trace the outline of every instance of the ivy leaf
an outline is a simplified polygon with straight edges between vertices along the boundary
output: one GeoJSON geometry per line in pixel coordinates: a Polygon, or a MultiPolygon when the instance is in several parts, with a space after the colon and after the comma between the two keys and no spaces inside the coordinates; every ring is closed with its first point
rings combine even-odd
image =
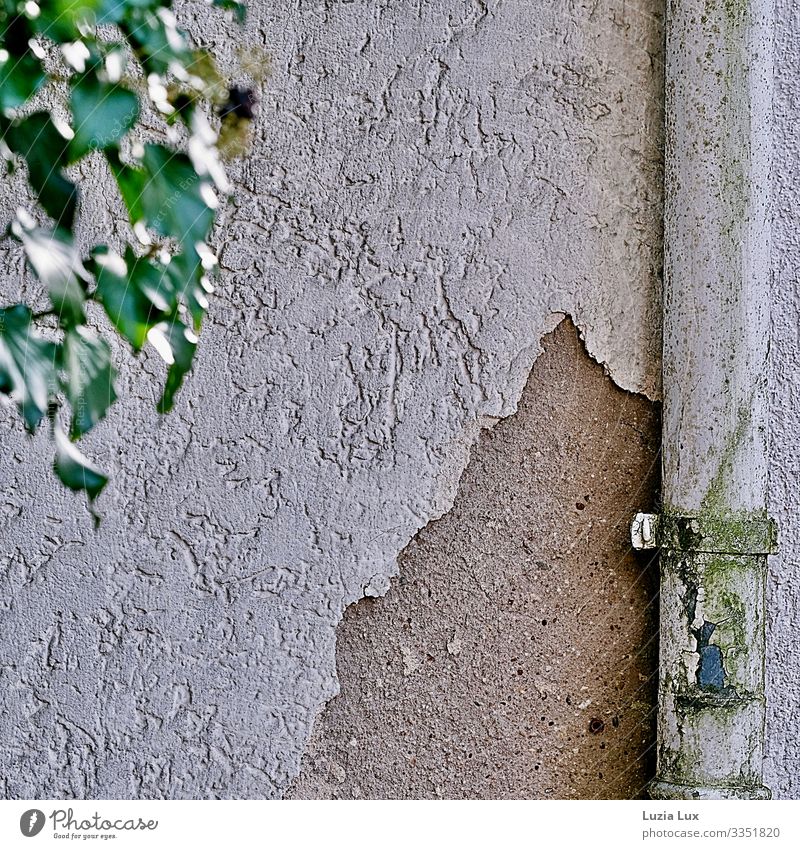
{"type": "Polygon", "coordinates": [[[214,220],[214,211],[203,196],[203,183],[196,173],[188,156],[160,145],[147,144],[139,167],[132,167],[121,162],[115,151],[107,150],[107,156],[133,224],[143,222],[161,236],[172,238],[192,246],[198,242],[205,242],[214,220]]]}
{"type": "Polygon", "coordinates": [[[70,489],[76,491],[86,491],[90,503],[97,497],[107,483],[108,477],[90,462],[67,437],[59,427],[54,426],[54,438],[56,449],[54,464],[54,469],[61,482],[70,489]]]}
{"type": "Polygon", "coordinates": [[[170,322],[162,322],[149,330],[148,339],[169,366],[164,392],[157,406],[158,413],[167,413],[172,409],[175,395],[183,382],[184,377],[191,367],[198,340],[194,333],[178,321],[174,320],[170,322]]]}
{"type": "Polygon", "coordinates": [[[78,197],[76,187],[61,174],[60,166],[66,164],[66,154],[69,142],[58,130],[47,112],[37,112],[7,127],[4,140],[12,151],[26,160],[29,182],[36,194],[43,209],[61,228],[72,230],[78,197]]]}
{"type": "Polygon", "coordinates": [[[236,0],[213,0],[213,5],[228,10],[232,10],[238,23],[243,24],[246,19],[246,5],[243,3],[236,0]]]}
{"type": "Polygon", "coordinates": [[[96,297],[102,304],[111,322],[121,335],[138,351],[143,347],[149,329],[177,307],[176,294],[163,266],[157,265],[147,258],[136,256],[128,245],[124,258],[103,248],[94,250],[91,267],[97,280],[96,297]]]}
{"type": "Polygon", "coordinates": [[[27,428],[32,433],[47,411],[49,399],[56,383],[56,369],[59,359],[59,350],[55,344],[45,340],[36,334],[32,326],[32,313],[26,306],[20,304],[0,310],[0,391],[7,395],[18,404],[27,428]]]}
{"type": "MultiPolygon", "coordinates": [[[[173,18],[159,13],[154,9],[144,9],[141,13],[128,20],[121,20],[120,25],[127,38],[131,43],[146,73],[156,73],[160,75],[167,75],[172,67],[183,67],[191,60],[191,53],[184,35],[177,27],[173,18]]],[[[157,4],[144,2],[138,5],[152,6],[157,4]]]]}
{"type": "Polygon", "coordinates": [[[63,367],[67,377],[62,386],[72,408],[72,416],[70,436],[74,440],[86,433],[103,418],[108,408],[117,398],[114,386],[116,372],[111,362],[111,352],[107,343],[93,334],[85,325],[66,330],[63,346],[63,367]]]}
{"type": "Polygon", "coordinates": [[[37,31],[56,41],[69,41],[80,38],[90,28],[100,25],[120,22],[126,11],[126,7],[134,7],[143,5],[142,0],[48,0],[39,4],[39,14],[30,21],[37,31]]]}
{"type": "Polygon", "coordinates": [[[30,50],[30,42],[33,32],[29,18],[14,0],[2,0],[0,7],[0,41],[2,45],[12,56],[20,57],[30,50]]]}
{"type": "Polygon", "coordinates": [[[74,244],[64,231],[52,231],[36,227],[34,222],[25,216],[18,215],[18,219],[12,225],[12,233],[22,242],[29,265],[48,291],[51,302],[63,325],[70,326],[84,323],[84,309],[85,292],[80,278],[86,279],[86,271],[81,262],[74,244]]]}
{"type": "MultiPolygon", "coordinates": [[[[253,98],[228,83],[210,52],[193,48],[172,14],[172,0],[40,0],[36,3],[0,0],[0,147],[10,171],[16,160],[24,160],[28,180],[41,208],[56,224],[40,226],[23,211],[9,229],[22,243],[28,264],[46,289],[60,323],[58,343],[36,335],[33,314],[23,304],[0,310],[0,392],[18,404],[27,428],[32,430],[49,414],[56,448],[54,471],[67,488],[86,491],[91,505],[108,480],[72,443],[100,422],[116,399],[110,346],[86,326],[85,303],[89,298],[101,304],[117,331],[138,351],[149,340],[170,366],[158,410],[168,412],[192,364],[198,341],[196,335],[208,306],[209,278],[216,259],[207,244],[218,203],[212,187],[227,195],[228,186],[219,156],[221,140],[197,106],[204,102],[228,124],[230,116],[249,124],[253,98]],[[94,248],[85,267],[74,241],[79,192],[67,173],[68,167],[96,149],[105,153],[140,242],[161,242],[146,256],[138,257],[136,245],[126,245],[122,257],[102,246],[94,248]],[[127,163],[121,162],[119,144],[141,117],[140,94],[122,81],[126,58],[135,60],[144,74],[151,99],[170,125],[183,120],[188,130],[186,154],[158,144],[135,145],[143,153],[127,163]],[[67,88],[71,121],[67,127],[53,113],[24,109],[56,73],[47,70],[56,54],[69,66],[67,88]],[[70,427],[57,422],[55,412],[59,393],[73,408],[70,427]],[[102,27],[110,27],[119,40],[109,41],[102,27]]],[[[228,10],[244,21],[245,4],[236,0],[207,0],[207,4],[228,10]]]]}
{"type": "Polygon", "coordinates": [[[204,246],[214,219],[214,211],[207,201],[210,186],[200,180],[189,157],[152,143],[145,148],[141,169],[122,164],[114,150],[107,151],[107,156],[133,223],[144,222],[161,236],[175,238],[183,247],[168,264],[166,276],[175,294],[185,302],[191,313],[195,328],[199,329],[208,304],[207,293],[211,291],[198,247],[204,246]]]}
{"type": "Polygon", "coordinates": [[[183,252],[173,257],[167,269],[174,288],[186,304],[192,317],[195,330],[199,330],[209,302],[207,296],[214,290],[207,278],[202,259],[194,247],[187,247],[183,252]]]}
{"type": "Polygon", "coordinates": [[[102,82],[91,72],[78,77],[73,84],[71,92],[70,103],[72,112],[74,136],[70,143],[70,160],[75,161],[91,150],[103,149],[115,143],[126,134],[139,117],[139,99],[134,93],[117,84],[102,82]]]}
{"type": "Polygon", "coordinates": [[[46,75],[39,61],[30,54],[26,53],[19,57],[7,54],[5,60],[0,60],[0,110],[5,111],[20,108],[40,89],[46,80],[46,75]]]}

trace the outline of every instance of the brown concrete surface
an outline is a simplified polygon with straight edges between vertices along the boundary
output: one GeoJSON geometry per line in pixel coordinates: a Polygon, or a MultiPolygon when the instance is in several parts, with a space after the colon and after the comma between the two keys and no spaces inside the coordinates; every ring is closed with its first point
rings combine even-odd
{"type": "Polygon", "coordinates": [[[384,598],[365,599],[348,610],[338,633],[337,662],[342,691],[321,713],[289,798],[640,798],[654,768],[657,643],[657,566],[629,550],[628,524],[634,510],[653,508],[658,482],[658,406],[620,390],[587,355],[573,325],[566,319],[546,338],[514,416],[481,433],[450,513],[423,529],[401,555],[400,575],[384,598]]]}

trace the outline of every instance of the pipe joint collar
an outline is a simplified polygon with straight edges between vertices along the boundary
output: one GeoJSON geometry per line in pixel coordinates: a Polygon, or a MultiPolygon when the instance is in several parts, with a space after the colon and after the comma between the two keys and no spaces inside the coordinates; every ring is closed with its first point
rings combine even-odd
{"type": "Polygon", "coordinates": [[[677,552],[716,553],[736,555],[763,555],[776,554],[778,550],[778,533],[776,521],[764,514],[728,514],[711,511],[691,513],[666,512],[659,514],[637,513],[631,522],[631,543],[635,550],[663,549],[677,552]]]}

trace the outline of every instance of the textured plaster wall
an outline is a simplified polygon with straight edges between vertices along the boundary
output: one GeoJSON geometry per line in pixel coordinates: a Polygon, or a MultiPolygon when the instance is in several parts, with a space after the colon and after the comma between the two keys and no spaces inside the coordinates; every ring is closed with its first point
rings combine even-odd
{"type": "Polygon", "coordinates": [[[798,507],[800,472],[800,278],[800,187],[797,176],[800,159],[800,69],[797,46],[800,35],[800,8],[789,0],[778,0],[776,7],[775,124],[775,146],[773,176],[774,225],[773,230],[773,253],[771,423],[770,492],[771,510],[780,524],[780,555],[771,559],[768,585],[767,682],[767,724],[766,779],[776,797],[800,799],[800,698],[800,579],[800,513],[798,507]]]}
{"type": "MultiPolygon", "coordinates": [[[[203,336],[196,369],[168,419],[153,412],[163,367],[151,354],[134,366],[120,347],[121,401],[84,444],[114,477],[97,505],[106,518],[96,534],[79,499],[60,490],[49,473],[49,447],[43,433],[29,441],[10,410],[0,415],[0,795],[10,797],[276,797],[295,775],[316,714],[337,692],[335,630],[348,604],[388,590],[398,554],[422,527],[448,510],[479,427],[513,413],[545,333],[570,313],[592,354],[623,388],[658,396],[662,3],[619,0],[254,2],[245,41],[268,49],[273,62],[253,154],[236,168],[237,200],[219,230],[223,276],[203,336]]],[[[104,175],[97,165],[84,169],[95,187],[86,235],[118,232],[122,215],[102,190],[104,175]]],[[[201,3],[185,3],[184,17],[223,54],[232,54],[237,36],[201,3]]],[[[16,299],[22,268],[16,247],[1,243],[3,297],[16,299]]],[[[19,198],[8,189],[1,200],[4,217],[19,198]]]]}

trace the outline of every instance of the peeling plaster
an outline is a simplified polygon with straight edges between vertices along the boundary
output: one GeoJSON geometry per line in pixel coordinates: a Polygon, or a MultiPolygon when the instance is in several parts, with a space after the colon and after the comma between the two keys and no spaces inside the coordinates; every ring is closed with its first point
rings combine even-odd
{"type": "Polygon", "coordinates": [[[658,637],[658,564],[653,552],[636,556],[627,539],[631,497],[648,506],[656,496],[659,473],[660,408],[639,396],[621,391],[586,354],[571,322],[565,320],[545,341],[514,415],[479,435],[451,512],[421,530],[399,556],[400,573],[385,599],[365,599],[347,610],[338,631],[337,666],[342,692],[321,711],[289,798],[640,798],[654,772],[658,637]]]}

